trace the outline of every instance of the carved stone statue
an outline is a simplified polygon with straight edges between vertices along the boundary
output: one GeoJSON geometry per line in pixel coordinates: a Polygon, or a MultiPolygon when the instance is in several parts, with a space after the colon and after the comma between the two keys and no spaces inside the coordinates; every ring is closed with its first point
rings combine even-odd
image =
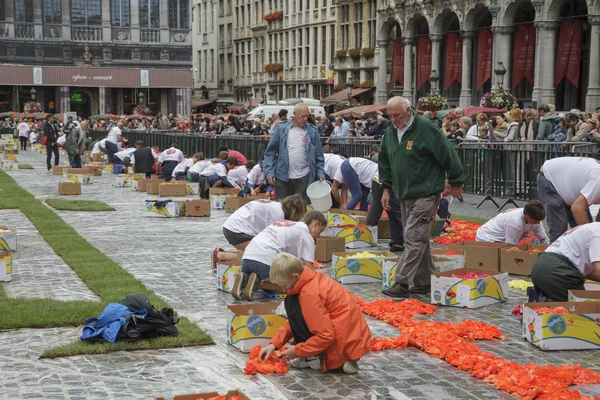
{"type": "Polygon", "coordinates": [[[83,57],[86,64],[90,64],[92,59],[92,54],[90,51],[89,46],[85,46],[84,49],[83,57]]]}
{"type": "Polygon", "coordinates": [[[167,49],[163,49],[161,52],[161,60],[164,61],[169,61],[169,53],[167,49]]]}

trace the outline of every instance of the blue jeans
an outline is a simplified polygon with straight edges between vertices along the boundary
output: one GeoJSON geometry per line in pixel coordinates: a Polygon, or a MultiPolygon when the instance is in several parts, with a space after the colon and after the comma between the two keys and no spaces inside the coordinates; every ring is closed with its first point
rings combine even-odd
{"type": "Polygon", "coordinates": [[[370,191],[370,189],[360,183],[359,178],[356,172],[352,167],[347,159],[341,164],[341,172],[345,183],[351,194],[351,199],[345,208],[349,210],[353,210],[360,201],[360,211],[368,211],[368,198],[370,191]]]}
{"type": "Polygon", "coordinates": [[[246,259],[242,260],[241,272],[248,276],[252,273],[256,273],[259,278],[263,281],[269,281],[270,266],[260,262],[254,260],[246,259]]]}
{"type": "MultiPolygon", "coordinates": [[[[390,245],[404,245],[404,237],[400,202],[391,189],[390,191],[390,205],[391,209],[387,211],[390,223],[390,245]]],[[[366,219],[366,224],[369,226],[373,226],[377,225],[381,217],[383,210],[381,199],[383,192],[380,183],[373,181],[372,184],[372,195],[371,206],[369,209],[366,219]]]]}
{"type": "Polygon", "coordinates": [[[107,157],[109,163],[113,162],[114,153],[115,155],[119,150],[117,145],[111,142],[107,141],[105,141],[105,145],[106,151],[108,158],[107,157]]]}

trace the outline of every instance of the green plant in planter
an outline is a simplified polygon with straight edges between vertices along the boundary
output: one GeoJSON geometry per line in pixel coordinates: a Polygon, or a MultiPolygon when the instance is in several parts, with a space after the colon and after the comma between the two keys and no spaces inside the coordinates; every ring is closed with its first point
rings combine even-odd
{"type": "Polygon", "coordinates": [[[337,59],[342,60],[346,59],[347,55],[347,54],[346,50],[338,50],[335,55],[337,59]]]}
{"type": "Polygon", "coordinates": [[[348,51],[348,55],[353,59],[355,59],[359,58],[361,53],[361,49],[360,48],[357,48],[353,49],[349,49],[348,51]]]}
{"type": "Polygon", "coordinates": [[[367,48],[363,48],[361,51],[361,55],[367,59],[371,59],[374,57],[374,53],[375,49],[371,47],[367,48]]]}

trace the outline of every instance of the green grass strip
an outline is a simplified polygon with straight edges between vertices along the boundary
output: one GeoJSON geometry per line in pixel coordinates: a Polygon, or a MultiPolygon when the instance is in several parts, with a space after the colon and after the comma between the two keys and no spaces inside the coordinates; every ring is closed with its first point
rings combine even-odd
{"type": "Polygon", "coordinates": [[[52,207],[57,210],[78,211],[117,211],[112,207],[103,202],[90,200],[77,200],[55,199],[46,199],[46,203],[52,207]]]}
{"type": "Polygon", "coordinates": [[[462,220],[466,222],[473,222],[477,223],[484,224],[489,220],[485,218],[482,218],[467,216],[452,214],[451,218],[449,219],[454,220],[462,220]]]}
{"type": "Polygon", "coordinates": [[[29,164],[18,164],[18,169],[25,169],[30,170],[35,168],[29,164]]]}
{"type": "MultiPolygon", "coordinates": [[[[87,317],[97,317],[109,302],[119,302],[127,295],[141,292],[147,294],[152,304],[158,309],[169,306],[165,302],[120,266],[91,245],[60,217],[45,206],[28,192],[20,187],[10,176],[0,170],[0,188],[2,192],[0,199],[0,209],[20,209],[50,246],[76,273],[80,278],[102,301],[98,302],[84,301],[73,301],[65,302],[49,299],[26,299],[20,298],[10,299],[0,295],[0,309],[2,313],[0,320],[0,329],[55,327],[82,325],[87,317]]],[[[181,318],[178,326],[181,336],[172,338],[162,338],[158,341],[152,341],[133,343],[121,343],[116,346],[99,343],[87,343],[77,342],[44,352],[44,357],[54,357],[81,354],[94,354],[131,349],[193,346],[213,343],[209,335],[185,318],[181,318]]]]}

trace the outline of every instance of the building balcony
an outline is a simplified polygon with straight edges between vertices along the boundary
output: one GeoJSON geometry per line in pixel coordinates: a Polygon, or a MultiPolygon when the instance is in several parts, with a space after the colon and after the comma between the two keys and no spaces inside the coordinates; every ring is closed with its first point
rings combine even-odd
{"type": "Polygon", "coordinates": [[[140,42],[145,43],[159,43],[160,41],[160,29],[148,28],[141,28],[140,31],[140,42]]]}
{"type": "Polygon", "coordinates": [[[15,37],[19,39],[34,39],[35,35],[34,34],[34,24],[32,23],[15,23],[14,28],[15,33],[15,37]]]}
{"type": "Polygon", "coordinates": [[[103,40],[102,29],[101,27],[79,26],[71,26],[71,39],[74,41],[96,42],[100,42],[103,40]]]}

